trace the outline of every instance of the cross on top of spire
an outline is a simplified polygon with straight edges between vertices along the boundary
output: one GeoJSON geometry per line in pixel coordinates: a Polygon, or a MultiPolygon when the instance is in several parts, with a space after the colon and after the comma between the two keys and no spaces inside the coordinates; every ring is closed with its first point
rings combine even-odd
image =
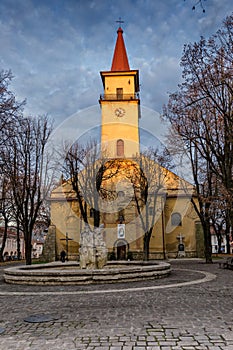
{"type": "MultiPolygon", "coordinates": [[[[118,34],[114,52],[111,69],[111,71],[129,71],[130,69],[126,50],[123,37],[123,31],[121,27],[119,27],[117,31],[117,35],[118,34]]],[[[120,24],[125,22],[121,20],[121,17],[118,18],[120,19],[115,22],[119,23],[120,24]]]]}
{"type": "Polygon", "coordinates": [[[121,18],[120,16],[119,19],[115,22],[118,23],[121,25],[121,23],[125,23],[124,22],[121,18]]]}

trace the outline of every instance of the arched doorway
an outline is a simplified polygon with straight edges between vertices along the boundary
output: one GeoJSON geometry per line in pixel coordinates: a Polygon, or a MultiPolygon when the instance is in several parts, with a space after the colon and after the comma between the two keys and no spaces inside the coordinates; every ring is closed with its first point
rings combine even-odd
{"type": "Polygon", "coordinates": [[[114,245],[116,253],[116,259],[119,260],[126,260],[127,258],[128,246],[128,242],[126,240],[122,239],[121,240],[117,240],[114,245]]]}

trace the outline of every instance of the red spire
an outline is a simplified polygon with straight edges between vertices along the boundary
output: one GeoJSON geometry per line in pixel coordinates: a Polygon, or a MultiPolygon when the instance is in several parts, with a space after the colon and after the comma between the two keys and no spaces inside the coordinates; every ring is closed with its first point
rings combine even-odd
{"type": "Polygon", "coordinates": [[[121,27],[119,27],[117,31],[118,36],[117,39],[114,54],[112,62],[111,71],[130,71],[127,54],[124,42],[123,35],[123,31],[121,27]]]}

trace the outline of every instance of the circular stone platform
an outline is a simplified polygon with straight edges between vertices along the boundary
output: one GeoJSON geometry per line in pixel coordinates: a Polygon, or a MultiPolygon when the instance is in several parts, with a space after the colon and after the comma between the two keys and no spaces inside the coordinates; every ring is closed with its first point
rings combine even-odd
{"type": "Polygon", "coordinates": [[[171,271],[170,263],[159,261],[117,261],[115,262],[108,262],[106,266],[102,269],[95,269],[91,270],[85,269],[80,269],[78,262],[65,262],[67,263],[56,262],[44,264],[20,266],[11,267],[4,270],[4,278],[6,283],[16,284],[39,285],[77,285],[88,284],[111,283],[135,281],[149,279],[156,279],[165,277],[169,275],[171,271]]]}

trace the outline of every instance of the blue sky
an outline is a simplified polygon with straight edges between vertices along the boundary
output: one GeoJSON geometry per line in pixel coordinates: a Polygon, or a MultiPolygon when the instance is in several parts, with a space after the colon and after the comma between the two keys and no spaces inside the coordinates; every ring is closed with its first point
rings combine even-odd
{"type": "MultiPolygon", "coordinates": [[[[110,70],[118,25],[115,21],[120,17],[125,21],[122,25],[124,32],[124,37],[131,69],[139,69],[141,89],[141,104],[154,111],[161,112],[163,104],[167,102],[169,92],[174,92],[181,78],[181,72],[179,64],[184,44],[191,42],[198,41],[201,35],[207,37],[215,32],[220,26],[224,18],[232,13],[232,0],[209,0],[203,1],[206,10],[205,15],[199,6],[192,12],[192,7],[196,0],[121,0],[115,1],[103,0],[0,0],[0,69],[11,69],[15,78],[11,84],[11,88],[19,100],[27,99],[25,114],[48,114],[54,119],[56,127],[75,112],[98,104],[99,95],[103,92],[99,71],[104,70],[110,70]]],[[[81,120],[84,125],[86,120],[81,120]]]]}

